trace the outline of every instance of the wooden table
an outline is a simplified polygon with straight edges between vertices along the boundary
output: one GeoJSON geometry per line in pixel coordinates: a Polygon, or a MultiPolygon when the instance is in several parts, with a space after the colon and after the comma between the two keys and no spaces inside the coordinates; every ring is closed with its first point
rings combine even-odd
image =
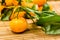
{"type": "MultiPolygon", "coordinates": [[[[44,33],[41,29],[31,30],[29,30],[21,34],[15,34],[12,32],[11,31],[9,27],[9,22],[7,21],[8,22],[4,22],[0,21],[0,40],[60,40],[60,35],[48,35],[44,33]]],[[[59,15],[60,11],[60,2],[56,1],[58,2],[50,1],[52,2],[47,2],[53,6],[53,10],[55,10],[59,15]]]]}

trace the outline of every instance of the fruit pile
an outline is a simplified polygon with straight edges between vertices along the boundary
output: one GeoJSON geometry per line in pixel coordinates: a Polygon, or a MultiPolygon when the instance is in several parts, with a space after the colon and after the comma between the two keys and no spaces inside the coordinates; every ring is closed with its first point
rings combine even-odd
{"type": "MultiPolygon", "coordinates": [[[[25,12],[27,11],[25,11],[18,7],[21,7],[19,6],[26,7],[36,10],[41,11],[43,7],[43,5],[48,1],[44,0],[2,0],[0,3],[1,4],[0,7],[1,19],[3,21],[7,21],[11,20],[10,23],[10,27],[13,32],[22,32],[26,30],[28,24],[27,23],[25,19],[27,19],[25,17],[27,13],[25,12]]],[[[36,15],[32,12],[28,13],[32,16],[36,15]]],[[[28,16],[27,15],[27,17],[28,17],[28,16]]]]}
{"type": "MultiPolygon", "coordinates": [[[[18,14],[18,17],[24,17],[26,13],[24,10],[19,9],[19,6],[27,7],[35,10],[41,11],[43,7],[44,4],[47,2],[46,0],[10,0],[8,1],[8,0],[2,0],[1,3],[0,3],[1,5],[0,5],[0,12],[2,14],[2,17],[1,20],[12,20],[18,14]],[[8,16],[6,19],[4,16],[8,16]],[[4,13],[6,13],[6,15],[4,13]],[[8,13],[10,13],[8,14],[8,13]],[[7,12],[8,11],[8,12],[7,12]],[[8,15],[9,15],[9,16],[8,15]]],[[[32,12],[30,12],[31,15],[34,15],[32,12]]]]}

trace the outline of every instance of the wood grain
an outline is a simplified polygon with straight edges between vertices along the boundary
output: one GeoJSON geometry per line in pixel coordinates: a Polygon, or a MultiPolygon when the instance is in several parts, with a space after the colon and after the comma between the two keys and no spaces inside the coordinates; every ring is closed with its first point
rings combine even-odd
{"type": "MultiPolygon", "coordinates": [[[[42,30],[38,28],[39,29],[35,29],[33,30],[34,29],[26,31],[24,33],[18,34],[14,34],[9,27],[9,21],[3,21],[5,22],[0,21],[0,40],[60,40],[60,35],[49,35],[45,34],[42,30]]],[[[56,2],[50,1],[52,2],[47,2],[53,6],[53,10],[55,10],[58,14],[59,16],[60,10],[60,2],[56,1],[58,2],[56,2]]],[[[31,23],[30,19],[28,22],[31,23]]]]}
{"type": "Polygon", "coordinates": [[[53,8],[54,11],[59,15],[60,15],[60,1],[51,1],[47,3],[50,4],[53,8]]]}

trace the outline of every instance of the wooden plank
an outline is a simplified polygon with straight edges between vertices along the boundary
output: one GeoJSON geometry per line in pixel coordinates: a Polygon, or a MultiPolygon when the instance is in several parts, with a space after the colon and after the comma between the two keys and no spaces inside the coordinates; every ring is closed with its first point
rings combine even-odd
{"type": "Polygon", "coordinates": [[[25,32],[21,34],[15,34],[11,31],[9,27],[0,27],[0,40],[49,40],[47,39],[51,40],[55,40],[60,38],[60,35],[49,35],[45,34],[42,30],[41,32],[41,29],[31,30],[25,32]]]}
{"type": "Polygon", "coordinates": [[[60,1],[49,1],[48,4],[52,6],[53,10],[59,15],[60,15],[60,1]]]}

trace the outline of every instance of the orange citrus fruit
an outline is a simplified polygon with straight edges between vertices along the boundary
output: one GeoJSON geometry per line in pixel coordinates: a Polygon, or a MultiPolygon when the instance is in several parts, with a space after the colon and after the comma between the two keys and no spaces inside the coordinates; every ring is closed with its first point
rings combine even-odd
{"type": "Polygon", "coordinates": [[[13,0],[13,5],[16,6],[18,5],[18,1],[17,0],[13,0]]]}
{"type": "Polygon", "coordinates": [[[10,20],[14,19],[16,17],[21,18],[22,16],[23,18],[26,13],[25,11],[19,11],[21,12],[12,13],[11,18],[10,16],[10,20]]]}
{"type": "Polygon", "coordinates": [[[26,0],[22,0],[21,5],[25,7],[27,4],[25,1],[26,0]]]}
{"type": "Polygon", "coordinates": [[[22,17],[19,19],[16,18],[10,21],[10,27],[12,31],[17,33],[24,32],[27,28],[28,24],[27,26],[27,21],[23,18],[22,17]]]}
{"type": "Polygon", "coordinates": [[[7,6],[12,5],[13,0],[5,0],[5,2],[7,6]]]}
{"type": "Polygon", "coordinates": [[[40,6],[45,4],[46,2],[46,0],[33,0],[33,3],[38,4],[40,6]]]}
{"type": "Polygon", "coordinates": [[[0,12],[6,7],[2,5],[0,7],[0,12]]]}
{"type": "Polygon", "coordinates": [[[5,0],[5,2],[7,6],[13,5],[17,6],[15,5],[18,5],[18,1],[16,0],[5,0]]]}
{"type": "Polygon", "coordinates": [[[22,6],[32,8],[32,6],[35,4],[32,2],[26,2],[26,0],[22,0],[21,4],[22,6]]]}
{"type": "Polygon", "coordinates": [[[25,17],[23,16],[27,13],[24,11],[20,11],[18,15],[18,18],[23,17],[25,17]]]}

